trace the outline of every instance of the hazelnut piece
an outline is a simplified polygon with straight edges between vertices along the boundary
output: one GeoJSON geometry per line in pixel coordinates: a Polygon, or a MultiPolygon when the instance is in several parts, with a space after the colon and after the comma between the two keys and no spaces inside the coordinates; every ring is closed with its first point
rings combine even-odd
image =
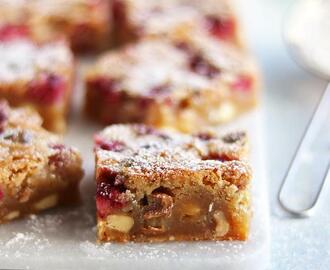
{"type": "Polygon", "coordinates": [[[230,226],[223,212],[221,211],[217,211],[214,213],[214,217],[216,224],[215,232],[216,236],[220,237],[224,236],[228,233],[230,226]]]}
{"type": "Polygon", "coordinates": [[[109,229],[115,230],[120,232],[127,233],[130,231],[134,224],[134,220],[131,217],[123,215],[109,215],[106,220],[107,224],[106,224],[109,229]]]}

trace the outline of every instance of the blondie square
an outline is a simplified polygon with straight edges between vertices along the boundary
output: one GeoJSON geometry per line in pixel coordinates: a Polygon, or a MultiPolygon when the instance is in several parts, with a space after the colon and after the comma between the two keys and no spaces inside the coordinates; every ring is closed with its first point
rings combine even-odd
{"type": "Polygon", "coordinates": [[[44,43],[37,43],[32,40],[24,27],[19,26],[8,25],[0,29],[0,98],[6,98],[12,106],[29,105],[36,109],[40,114],[43,119],[43,126],[49,130],[57,132],[64,132],[66,128],[66,116],[69,110],[72,89],[73,85],[74,65],[74,61],[72,53],[66,42],[60,40],[44,43]]]}
{"type": "Polygon", "coordinates": [[[62,139],[55,135],[48,132],[41,127],[41,119],[37,113],[27,108],[15,109],[11,109],[6,102],[0,101],[0,224],[25,215],[32,214],[59,205],[70,205],[79,202],[79,183],[82,177],[82,167],[80,155],[75,149],[64,145],[62,139]]]}
{"type": "Polygon", "coordinates": [[[109,4],[109,0],[58,0],[54,1],[36,0],[30,0],[26,2],[29,19],[28,23],[35,38],[44,41],[52,40],[62,36],[66,37],[74,51],[83,52],[103,49],[109,46],[109,40],[111,28],[111,14],[109,4]]]}
{"type": "Polygon", "coordinates": [[[151,0],[147,1],[143,0],[111,0],[111,4],[114,24],[114,35],[118,45],[126,42],[133,41],[145,36],[160,36],[167,35],[174,31],[178,31],[190,33],[191,29],[198,29],[216,39],[230,42],[239,46],[243,46],[242,39],[233,7],[229,0],[207,0],[203,1],[195,0],[151,0]]]}
{"type": "Polygon", "coordinates": [[[143,123],[158,126],[167,126],[187,132],[195,131],[204,126],[217,124],[226,122],[245,112],[254,108],[257,103],[259,82],[257,69],[249,54],[225,42],[215,41],[204,35],[197,35],[187,36],[183,34],[176,34],[170,38],[144,39],[117,50],[105,54],[90,68],[86,75],[86,110],[88,115],[104,124],[121,123],[143,123]]]}
{"type": "Polygon", "coordinates": [[[172,131],[159,130],[143,125],[114,125],[107,128],[95,136],[96,170],[97,191],[96,195],[97,217],[97,238],[99,242],[123,242],[130,241],[143,242],[209,240],[247,240],[249,231],[250,209],[250,194],[249,190],[251,175],[251,169],[244,159],[247,152],[247,139],[244,132],[236,132],[220,135],[210,131],[191,135],[182,134],[172,131]]]}

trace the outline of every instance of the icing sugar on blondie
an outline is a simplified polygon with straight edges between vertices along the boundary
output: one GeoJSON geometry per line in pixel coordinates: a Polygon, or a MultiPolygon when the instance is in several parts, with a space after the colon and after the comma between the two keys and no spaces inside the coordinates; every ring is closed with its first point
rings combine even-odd
{"type": "Polygon", "coordinates": [[[38,46],[28,40],[22,39],[2,42],[0,44],[0,58],[2,59],[0,62],[0,80],[3,82],[13,82],[16,80],[21,80],[23,81],[32,79],[38,71],[51,71],[56,70],[61,66],[65,65],[69,62],[71,58],[69,50],[60,42],[56,42],[49,44],[38,46]]]}

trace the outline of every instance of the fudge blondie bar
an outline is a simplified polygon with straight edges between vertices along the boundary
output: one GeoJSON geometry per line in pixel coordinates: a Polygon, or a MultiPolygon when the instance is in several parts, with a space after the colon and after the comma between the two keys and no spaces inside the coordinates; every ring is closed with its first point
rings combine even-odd
{"type": "Polygon", "coordinates": [[[213,132],[205,132],[194,135],[181,134],[173,131],[158,130],[146,125],[112,125],[95,136],[96,168],[96,175],[97,191],[96,195],[97,217],[97,238],[99,242],[115,241],[119,242],[134,241],[138,242],[169,241],[214,240],[246,240],[248,236],[250,215],[250,198],[249,189],[251,174],[251,170],[248,164],[243,160],[247,152],[247,139],[244,132],[237,132],[219,135],[213,132]]]}
{"type": "Polygon", "coordinates": [[[86,75],[86,110],[88,115],[104,124],[115,123],[128,123],[132,122],[149,124],[156,126],[167,126],[188,132],[196,130],[203,126],[222,123],[230,120],[244,112],[254,108],[257,102],[258,92],[258,77],[254,62],[248,54],[225,42],[217,42],[205,35],[185,36],[181,35],[174,35],[170,38],[144,39],[115,51],[110,52],[102,56],[89,70],[86,75]]]}
{"type": "Polygon", "coordinates": [[[41,119],[38,114],[29,108],[11,109],[6,102],[1,101],[0,106],[0,223],[1,223],[59,205],[68,205],[79,202],[79,192],[78,188],[82,175],[82,167],[80,155],[75,149],[64,145],[62,140],[59,137],[48,132],[41,127],[41,119]]]}
{"type": "Polygon", "coordinates": [[[65,131],[66,125],[66,116],[69,109],[72,89],[73,85],[74,65],[73,56],[66,42],[59,40],[46,43],[37,43],[32,40],[24,27],[14,26],[7,26],[0,29],[0,98],[6,98],[12,106],[29,105],[35,108],[39,112],[43,119],[43,124],[47,129],[57,132],[61,132],[65,131]]]}
{"type": "Polygon", "coordinates": [[[82,52],[89,50],[97,50],[105,48],[109,46],[109,42],[111,21],[111,14],[109,4],[109,0],[58,0],[54,1],[36,0],[29,0],[26,3],[28,9],[29,19],[28,23],[34,36],[38,40],[51,40],[63,35],[68,39],[74,51],[82,52]]]}

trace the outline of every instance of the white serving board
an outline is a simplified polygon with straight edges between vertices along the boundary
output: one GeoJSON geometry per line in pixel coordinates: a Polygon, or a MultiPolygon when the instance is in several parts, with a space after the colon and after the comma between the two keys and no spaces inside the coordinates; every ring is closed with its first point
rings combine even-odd
{"type": "MultiPolygon", "coordinates": [[[[254,171],[254,177],[252,186],[253,200],[253,215],[249,240],[245,242],[202,242],[155,244],[111,244],[99,245],[95,244],[96,228],[94,195],[95,191],[94,178],[94,158],[92,152],[93,135],[100,127],[87,121],[82,115],[79,109],[76,109],[70,118],[70,127],[65,139],[67,143],[80,149],[84,160],[85,175],[81,188],[83,200],[83,205],[75,208],[50,210],[37,216],[33,216],[0,226],[0,269],[109,269],[113,270],[140,269],[206,269],[229,270],[261,270],[267,268],[269,260],[269,217],[263,148],[264,143],[260,118],[260,111],[253,112],[225,128],[232,129],[240,128],[248,130],[251,140],[251,160],[254,171]]],[[[75,107],[79,108],[81,103],[81,91],[76,91],[75,107]]],[[[77,90],[82,89],[79,85],[77,90]]]]}

